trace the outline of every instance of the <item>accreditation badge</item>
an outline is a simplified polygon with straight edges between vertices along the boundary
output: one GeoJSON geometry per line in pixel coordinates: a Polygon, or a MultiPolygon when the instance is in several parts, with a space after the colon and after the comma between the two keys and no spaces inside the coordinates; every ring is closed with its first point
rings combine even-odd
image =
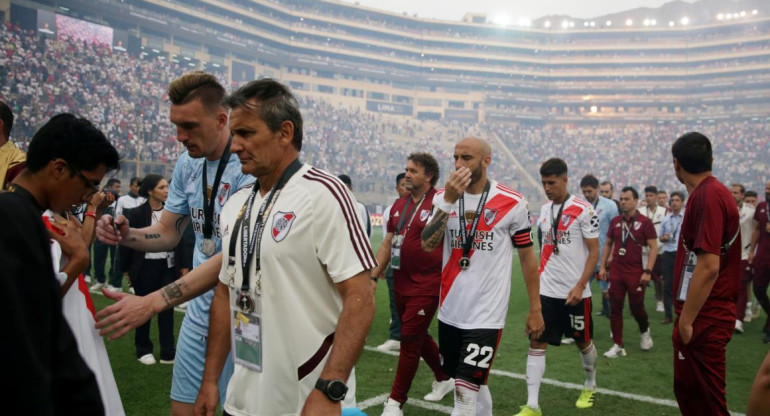
{"type": "Polygon", "coordinates": [[[238,298],[236,291],[230,287],[231,332],[232,348],[235,364],[243,366],[257,372],[262,372],[263,357],[262,338],[262,329],[261,306],[254,308],[254,311],[243,310],[236,302],[238,298]]]}
{"type": "Polygon", "coordinates": [[[399,247],[392,247],[391,250],[391,258],[390,265],[392,269],[396,270],[400,270],[400,254],[401,248],[399,247]]]}
{"type": "Polygon", "coordinates": [[[688,291],[691,278],[694,270],[697,263],[697,258],[694,252],[688,252],[686,264],[683,268],[680,283],[679,290],[677,294],[677,300],[681,301],[685,301],[687,296],[688,291]]]}

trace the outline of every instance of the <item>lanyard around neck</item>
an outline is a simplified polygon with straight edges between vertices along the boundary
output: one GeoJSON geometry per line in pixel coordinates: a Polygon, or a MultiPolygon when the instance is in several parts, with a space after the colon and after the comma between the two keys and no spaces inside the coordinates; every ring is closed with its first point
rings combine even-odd
{"type": "Polygon", "coordinates": [[[278,181],[263,202],[257,215],[254,233],[250,235],[250,222],[254,201],[260,188],[257,180],[248,199],[242,208],[233,229],[234,233],[230,240],[229,255],[229,265],[234,267],[235,259],[236,243],[240,235],[242,241],[241,248],[242,290],[248,291],[250,284],[250,275],[248,266],[256,254],[256,272],[261,269],[260,263],[261,237],[265,227],[265,218],[271,210],[281,190],[291,177],[302,167],[302,163],[296,158],[284,171],[278,181]]]}

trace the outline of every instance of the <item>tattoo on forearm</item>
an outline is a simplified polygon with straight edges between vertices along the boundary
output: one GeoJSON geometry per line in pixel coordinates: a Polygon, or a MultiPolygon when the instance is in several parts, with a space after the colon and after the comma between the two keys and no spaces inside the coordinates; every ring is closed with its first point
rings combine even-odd
{"type": "Polygon", "coordinates": [[[145,239],[149,240],[156,239],[160,239],[161,237],[161,235],[156,233],[154,234],[146,234],[144,235],[145,239]]]}
{"type": "Polygon", "coordinates": [[[183,297],[183,292],[186,291],[186,284],[183,282],[174,282],[162,288],[161,295],[168,306],[173,306],[176,300],[177,301],[183,297]]]}
{"type": "Polygon", "coordinates": [[[182,228],[184,221],[186,217],[181,217],[176,220],[175,227],[177,231],[177,232],[181,233],[183,231],[182,228]]]}
{"type": "Polygon", "coordinates": [[[426,225],[421,235],[421,238],[423,242],[423,247],[431,250],[435,248],[442,240],[447,227],[448,218],[448,214],[441,210],[437,210],[436,214],[429,224],[426,225]]]}

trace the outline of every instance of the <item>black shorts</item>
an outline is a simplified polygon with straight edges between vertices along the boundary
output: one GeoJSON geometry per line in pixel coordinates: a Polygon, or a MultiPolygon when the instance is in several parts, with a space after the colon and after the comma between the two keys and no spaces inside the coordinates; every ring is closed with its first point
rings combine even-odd
{"type": "Polygon", "coordinates": [[[542,313],[545,325],[545,329],[543,333],[537,341],[550,344],[556,346],[560,346],[562,337],[571,338],[578,342],[590,342],[593,336],[592,301],[590,297],[585,298],[575,305],[566,305],[566,299],[560,299],[548,297],[540,295],[542,313]]]}
{"type": "Polygon", "coordinates": [[[443,371],[451,377],[467,381],[479,385],[487,384],[488,375],[502,334],[502,329],[461,329],[439,321],[438,325],[439,341],[439,351],[441,355],[441,362],[443,371]]]}

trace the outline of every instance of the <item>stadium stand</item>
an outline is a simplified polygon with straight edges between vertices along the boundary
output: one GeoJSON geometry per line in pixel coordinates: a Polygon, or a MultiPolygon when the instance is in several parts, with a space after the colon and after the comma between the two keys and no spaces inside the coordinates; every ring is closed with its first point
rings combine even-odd
{"type": "Polygon", "coordinates": [[[435,153],[444,172],[451,168],[451,144],[457,137],[475,133],[491,140],[497,157],[491,173],[528,194],[536,202],[544,200],[538,184],[528,176],[550,155],[564,156],[577,178],[589,172],[620,185],[655,185],[668,190],[681,188],[672,175],[667,145],[682,131],[698,129],[711,135],[720,154],[714,172],[725,182],[739,181],[756,190],[770,173],[762,156],[768,152],[767,121],[770,117],[770,21],[758,1],[745,0],[733,6],[748,10],[729,19],[707,1],[584,20],[535,20],[530,27],[503,27],[491,23],[445,22],[379,11],[334,1],[268,0],[110,0],[57,2],[57,9],[42,1],[10,3],[1,36],[5,51],[0,62],[1,98],[10,102],[18,118],[13,137],[23,147],[40,124],[57,111],[75,111],[97,122],[125,158],[123,174],[167,173],[181,150],[174,140],[174,128],[168,121],[165,88],[169,80],[194,67],[213,72],[230,87],[258,77],[275,77],[291,86],[302,99],[307,129],[303,159],[332,171],[356,176],[356,193],[365,203],[386,205],[392,173],[402,169],[405,156],[417,148],[435,153]],[[100,36],[111,28],[115,37],[102,45],[96,36],[88,41],[74,39],[86,26],[68,21],[75,28],[46,33],[40,27],[41,15],[56,13],[97,24],[100,36]],[[678,17],[690,14],[692,21],[685,25],[678,17]]]}

